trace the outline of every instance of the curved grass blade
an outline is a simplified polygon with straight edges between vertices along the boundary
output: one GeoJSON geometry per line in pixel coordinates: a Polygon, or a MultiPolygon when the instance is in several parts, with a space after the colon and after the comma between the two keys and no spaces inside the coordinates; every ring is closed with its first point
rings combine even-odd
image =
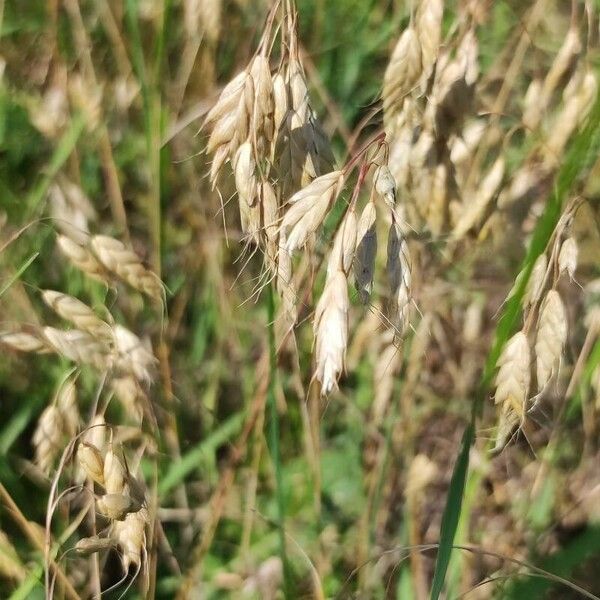
{"type": "Polygon", "coordinates": [[[442,590],[453,546],[455,533],[460,519],[463,495],[468,471],[470,449],[474,440],[474,425],[472,421],[467,427],[463,435],[460,452],[455,465],[450,485],[441,525],[440,541],[431,593],[431,600],[437,600],[442,590]]]}

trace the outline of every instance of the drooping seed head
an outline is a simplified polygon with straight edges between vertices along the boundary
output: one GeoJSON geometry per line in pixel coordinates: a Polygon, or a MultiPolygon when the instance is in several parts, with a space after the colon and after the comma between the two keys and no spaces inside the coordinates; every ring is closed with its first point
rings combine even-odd
{"type": "Polygon", "coordinates": [[[348,337],[348,316],[349,304],[347,288],[347,280],[345,274],[340,270],[329,278],[315,311],[314,329],[316,342],[315,346],[316,378],[321,384],[321,394],[327,395],[337,388],[337,381],[344,368],[348,337]]]}

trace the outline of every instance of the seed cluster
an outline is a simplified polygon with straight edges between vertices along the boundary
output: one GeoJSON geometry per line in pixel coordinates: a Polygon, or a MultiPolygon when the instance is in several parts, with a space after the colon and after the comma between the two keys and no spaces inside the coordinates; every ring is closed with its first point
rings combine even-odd
{"type": "MultiPolygon", "coordinates": [[[[324,395],[333,391],[344,369],[348,338],[348,317],[349,309],[348,280],[353,275],[358,294],[363,303],[369,302],[374,283],[377,248],[377,200],[391,222],[388,247],[389,310],[385,322],[400,338],[407,329],[412,298],[409,253],[406,237],[408,229],[403,208],[396,205],[396,183],[388,167],[388,149],[383,136],[376,137],[354,153],[343,167],[336,169],[328,140],[312,108],[297,39],[295,14],[290,7],[276,5],[271,12],[256,55],[245,69],[226,85],[203,123],[209,134],[206,150],[213,155],[210,179],[215,186],[226,162],[231,164],[239,207],[241,227],[248,241],[264,251],[266,272],[275,280],[285,313],[292,324],[297,320],[299,278],[294,276],[295,255],[303,249],[310,258],[317,248],[317,236],[339,202],[345,205],[335,228],[332,247],[326,260],[327,272],[323,289],[315,308],[314,324],[315,346],[315,375],[324,395]],[[274,40],[273,24],[278,18],[281,46],[277,68],[272,69],[274,40]],[[367,201],[361,201],[361,193],[367,181],[371,181],[371,193],[367,201]],[[352,183],[354,188],[349,200],[343,193],[352,183]],[[360,202],[364,206],[357,217],[360,202]]],[[[431,16],[424,16],[424,25],[431,16]]]]}

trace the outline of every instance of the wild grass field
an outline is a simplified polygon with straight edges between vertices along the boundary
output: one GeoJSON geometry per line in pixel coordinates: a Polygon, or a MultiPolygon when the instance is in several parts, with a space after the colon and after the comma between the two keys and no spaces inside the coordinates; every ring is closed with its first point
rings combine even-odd
{"type": "Polygon", "coordinates": [[[0,0],[0,598],[318,599],[567,599],[600,597],[600,191],[600,3],[590,0],[0,0]]]}

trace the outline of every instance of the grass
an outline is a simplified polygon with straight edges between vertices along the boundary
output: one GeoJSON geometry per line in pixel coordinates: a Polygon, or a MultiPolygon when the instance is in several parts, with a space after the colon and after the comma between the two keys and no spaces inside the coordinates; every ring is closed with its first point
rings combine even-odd
{"type": "MultiPolygon", "coordinates": [[[[248,63],[267,14],[262,3],[215,2],[223,13],[219,32],[211,31],[200,16],[192,36],[184,21],[193,17],[194,1],[89,0],[83,3],[33,0],[22,3],[0,3],[0,54],[5,62],[0,88],[0,334],[19,325],[32,332],[41,325],[65,326],[41,301],[40,290],[57,289],[76,296],[151,344],[158,359],[154,383],[148,391],[152,413],[141,428],[132,421],[130,409],[111,399],[106,414],[133,465],[139,464],[156,525],[148,529],[148,588],[140,580],[118,590],[128,598],[242,597],[287,598],[464,598],[487,578],[485,597],[521,598],[580,597],[557,576],[599,596],[600,581],[592,566],[600,555],[600,544],[592,505],[597,504],[598,409],[593,382],[600,360],[600,344],[583,320],[591,312],[582,288],[599,277],[598,199],[593,191],[600,134],[600,100],[595,100],[588,119],[577,128],[534,198],[503,212],[493,204],[481,224],[462,240],[453,240],[450,226],[435,236],[418,209],[409,213],[416,296],[413,327],[429,319],[422,352],[409,330],[378,423],[373,415],[388,373],[375,368],[391,342],[376,315],[384,308],[385,278],[377,280],[373,306],[362,307],[351,286],[349,362],[337,393],[321,400],[313,376],[312,314],[324,284],[322,269],[350,195],[344,192],[317,237],[316,254],[308,259],[293,343],[283,343],[277,317],[280,302],[271,286],[250,301],[261,267],[260,255],[243,256],[234,189],[227,166],[217,194],[207,183],[206,135],[197,135],[199,119],[181,128],[187,116],[212,105],[218,89],[248,63]],[[572,229],[581,250],[577,282],[556,284],[567,306],[571,331],[559,380],[528,431],[495,457],[489,451],[497,419],[492,400],[496,365],[505,343],[521,326],[523,295],[536,258],[547,248],[560,217],[573,198],[583,200],[572,229]],[[49,189],[68,179],[89,198],[96,214],[87,221],[91,232],[112,235],[128,243],[168,288],[166,311],[121,283],[106,289],[67,265],[52,242],[60,225],[50,214],[49,189]],[[462,340],[466,309],[476,301],[483,306],[481,331],[470,347],[462,340]],[[98,112],[73,97],[75,76],[84,78],[84,91],[103,90],[98,112]],[[435,468],[435,476],[425,482],[408,480],[411,464],[425,456],[435,468]],[[273,594],[260,587],[273,557],[282,561],[273,594]],[[418,510],[411,510],[406,499],[416,485],[418,510]],[[513,296],[504,300],[518,273],[523,274],[513,296]],[[40,128],[40,119],[52,111],[49,129],[40,128]],[[486,221],[497,212],[504,220],[486,221]],[[48,91],[58,92],[54,106],[48,91]]],[[[299,32],[313,101],[339,161],[349,153],[348,140],[356,134],[356,148],[381,128],[381,114],[356,131],[379,101],[383,74],[397,38],[410,21],[408,3],[383,0],[299,0],[299,32]]],[[[0,369],[0,480],[5,491],[0,507],[0,529],[8,538],[24,576],[12,577],[0,557],[0,598],[44,598],[43,563],[35,531],[44,524],[51,479],[36,467],[31,440],[39,417],[71,363],[51,355],[30,355],[4,349],[0,369]]],[[[569,76],[562,77],[541,130],[532,134],[518,128],[527,85],[551,66],[570,14],[556,2],[535,29],[501,115],[494,115],[502,141],[489,140],[490,153],[481,156],[481,173],[504,151],[508,167],[499,194],[523,167],[539,168],[545,138],[554,126],[569,76]]],[[[464,110],[483,119],[502,85],[501,76],[532,4],[499,1],[478,27],[480,77],[475,105],[464,110]]],[[[94,585],[110,586],[121,576],[118,554],[107,551],[97,561],[68,554],[59,568],[80,597],[89,597],[94,585]]],[[[53,539],[62,543],[59,555],[104,522],[87,517],[78,528],[69,528],[82,503],[75,496],[60,506],[53,522],[53,539]]],[[[82,424],[109,399],[93,369],[82,367],[77,381],[82,424]]],[[[450,48],[467,25],[456,21],[458,2],[447,2],[442,31],[450,48]]],[[[378,269],[385,271],[386,230],[380,227],[378,269]]],[[[597,49],[593,42],[584,59],[597,76],[597,49]]],[[[74,472],[69,470],[60,480],[63,489],[74,472]]]]}

